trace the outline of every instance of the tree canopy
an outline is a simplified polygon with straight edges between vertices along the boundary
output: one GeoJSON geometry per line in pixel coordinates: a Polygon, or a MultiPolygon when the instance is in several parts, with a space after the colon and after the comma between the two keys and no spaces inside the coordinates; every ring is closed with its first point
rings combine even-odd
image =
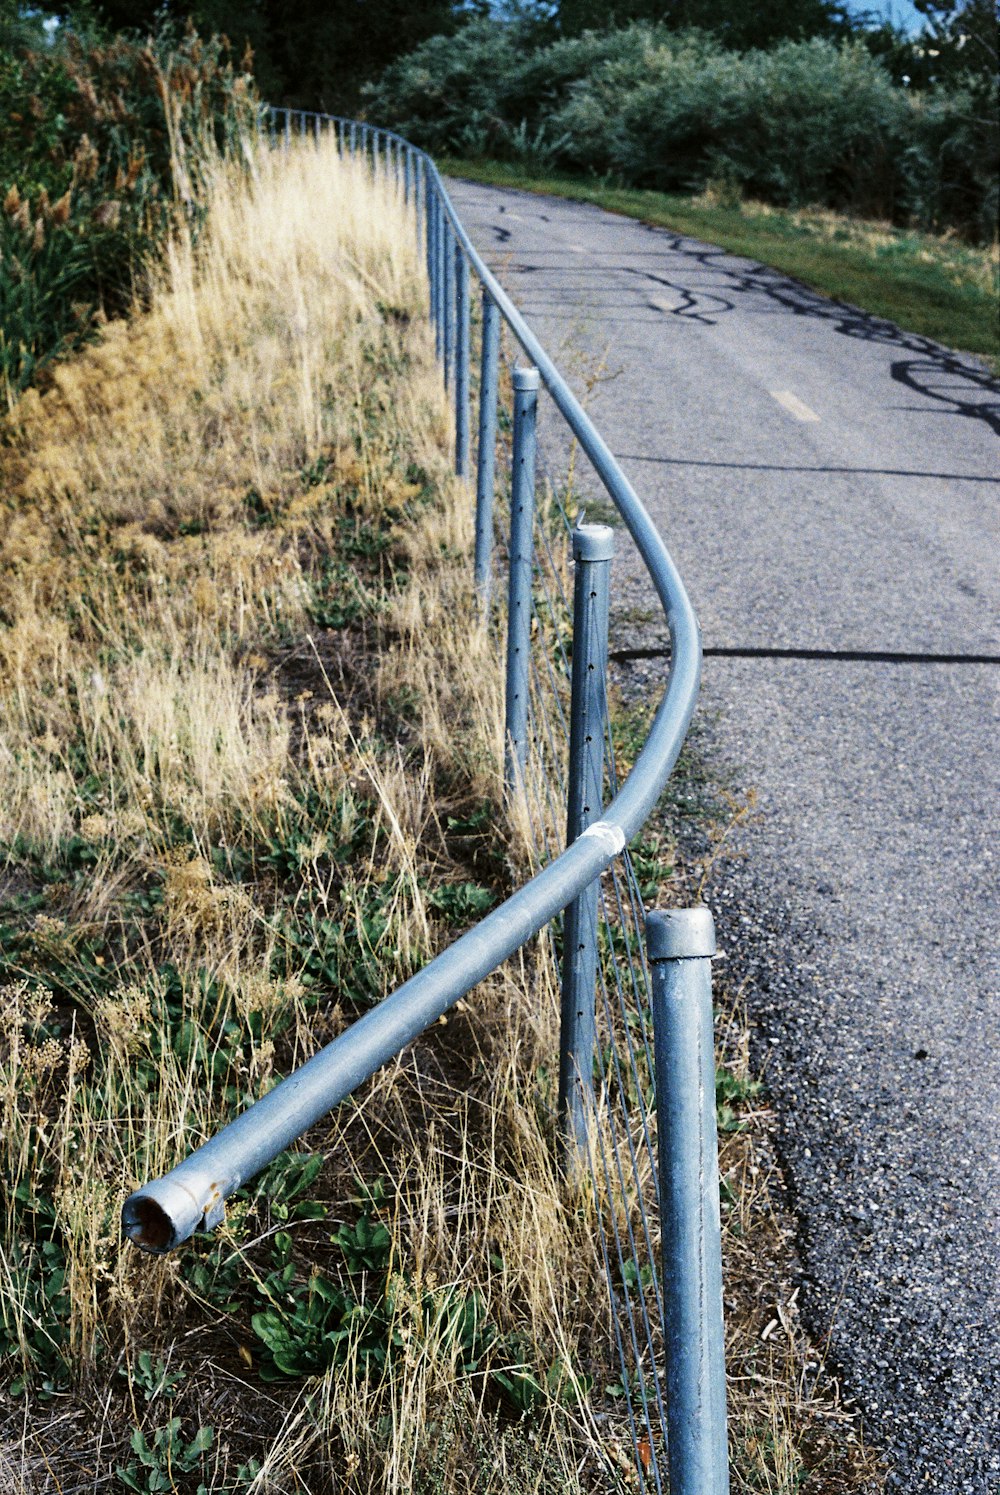
{"type": "Polygon", "coordinates": [[[749,0],[560,0],[557,13],[561,32],[570,36],[587,29],[602,30],[613,24],[625,24],[636,19],[660,23],[674,30],[694,28],[708,31],[733,51],[767,47],[778,41],[819,36],[832,38],[847,35],[856,28],[846,5],[837,0],[771,0],[765,7],[749,0]]]}
{"type": "Polygon", "coordinates": [[[429,37],[453,28],[464,9],[459,0],[298,0],[291,6],[284,0],[38,0],[31,8],[82,23],[93,21],[112,30],[149,29],[171,19],[182,25],[189,17],[203,34],[225,34],[238,52],[248,45],[254,53],[254,69],[262,94],[273,102],[305,107],[348,107],[356,102],[361,84],[379,73],[388,63],[429,37]]]}

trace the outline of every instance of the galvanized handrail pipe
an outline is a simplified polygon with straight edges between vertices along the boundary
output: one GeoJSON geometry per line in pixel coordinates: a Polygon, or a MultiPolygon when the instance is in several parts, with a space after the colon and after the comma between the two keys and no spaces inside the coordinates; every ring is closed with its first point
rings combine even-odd
{"type": "MultiPolygon", "coordinates": [[[[127,1199],[123,1208],[123,1230],[137,1245],[154,1252],[168,1251],[200,1228],[211,1228],[221,1217],[224,1200],[423,1031],[538,932],[614,860],[651,812],[680,752],[697,698],[701,657],[698,624],[680,576],[653,523],[582,406],[526,322],[475,249],[450,202],[432,159],[422,152],[428,216],[433,202],[459,241],[483,288],[488,292],[602,482],[634,540],[665,613],[672,647],[665,692],[629,777],[601,816],[564,852],[423,969],[165,1176],[145,1185],[127,1199]]],[[[357,145],[358,122],[346,120],[352,153],[357,145]]]]}

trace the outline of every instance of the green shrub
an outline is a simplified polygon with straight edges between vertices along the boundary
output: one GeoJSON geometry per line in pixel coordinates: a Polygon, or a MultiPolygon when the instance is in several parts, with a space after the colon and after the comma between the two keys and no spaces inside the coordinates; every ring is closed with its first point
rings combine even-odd
{"type": "Polygon", "coordinates": [[[699,191],[710,181],[729,181],[734,191],[782,206],[821,205],[940,230],[951,226],[988,241],[996,230],[997,132],[993,108],[981,89],[956,85],[922,93],[899,86],[865,43],[814,38],[741,53],[727,48],[705,31],[675,31],[645,23],[548,42],[529,24],[474,21],[453,37],[436,37],[390,67],[367,92],[369,113],[434,151],[516,161],[530,168],[560,167],[612,177],[626,185],[669,191],[699,191]]]}
{"type": "Polygon", "coordinates": [[[710,177],[733,181],[751,195],[786,206],[817,202],[889,216],[894,211],[898,177],[897,167],[911,110],[908,100],[861,44],[840,47],[822,40],[786,43],[769,52],[729,53],[701,39],[684,38],[650,47],[642,77],[630,84],[620,68],[578,86],[560,121],[572,130],[573,111],[588,106],[591,118],[609,110],[613,97],[623,98],[616,129],[616,154],[607,164],[634,183],[664,190],[702,187],[710,177]]]}
{"type": "Polygon", "coordinates": [[[143,259],[167,233],[176,206],[196,214],[202,195],[204,166],[210,148],[228,150],[255,122],[258,107],[248,76],[235,70],[221,41],[165,32],[146,42],[119,36],[106,43],[66,32],[54,46],[0,48],[0,374],[9,402],[53,355],[79,342],[98,320],[122,312],[132,301],[143,259]]]}

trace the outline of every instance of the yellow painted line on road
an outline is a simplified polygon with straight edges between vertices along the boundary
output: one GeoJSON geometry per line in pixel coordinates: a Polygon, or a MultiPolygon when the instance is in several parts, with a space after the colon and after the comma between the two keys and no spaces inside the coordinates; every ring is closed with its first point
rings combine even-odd
{"type": "Polygon", "coordinates": [[[804,422],[819,422],[820,416],[816,413],[793,393],[789,391],[777,391],[771,390],[770,394],[783,408],[795,418],[804,422]]]}

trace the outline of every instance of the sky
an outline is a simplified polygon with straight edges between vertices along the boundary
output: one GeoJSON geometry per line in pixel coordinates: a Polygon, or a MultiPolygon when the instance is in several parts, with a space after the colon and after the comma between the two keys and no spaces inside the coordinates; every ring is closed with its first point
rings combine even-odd
{"type": "Polygon", "coordinates": [[[879,15],[910,32],[916,32],[922,29],[924,19],[909,0],[869,0],[869,4],[861,0],[847,0],[848,8],[853,11],[870,11],[879,15]]]}

